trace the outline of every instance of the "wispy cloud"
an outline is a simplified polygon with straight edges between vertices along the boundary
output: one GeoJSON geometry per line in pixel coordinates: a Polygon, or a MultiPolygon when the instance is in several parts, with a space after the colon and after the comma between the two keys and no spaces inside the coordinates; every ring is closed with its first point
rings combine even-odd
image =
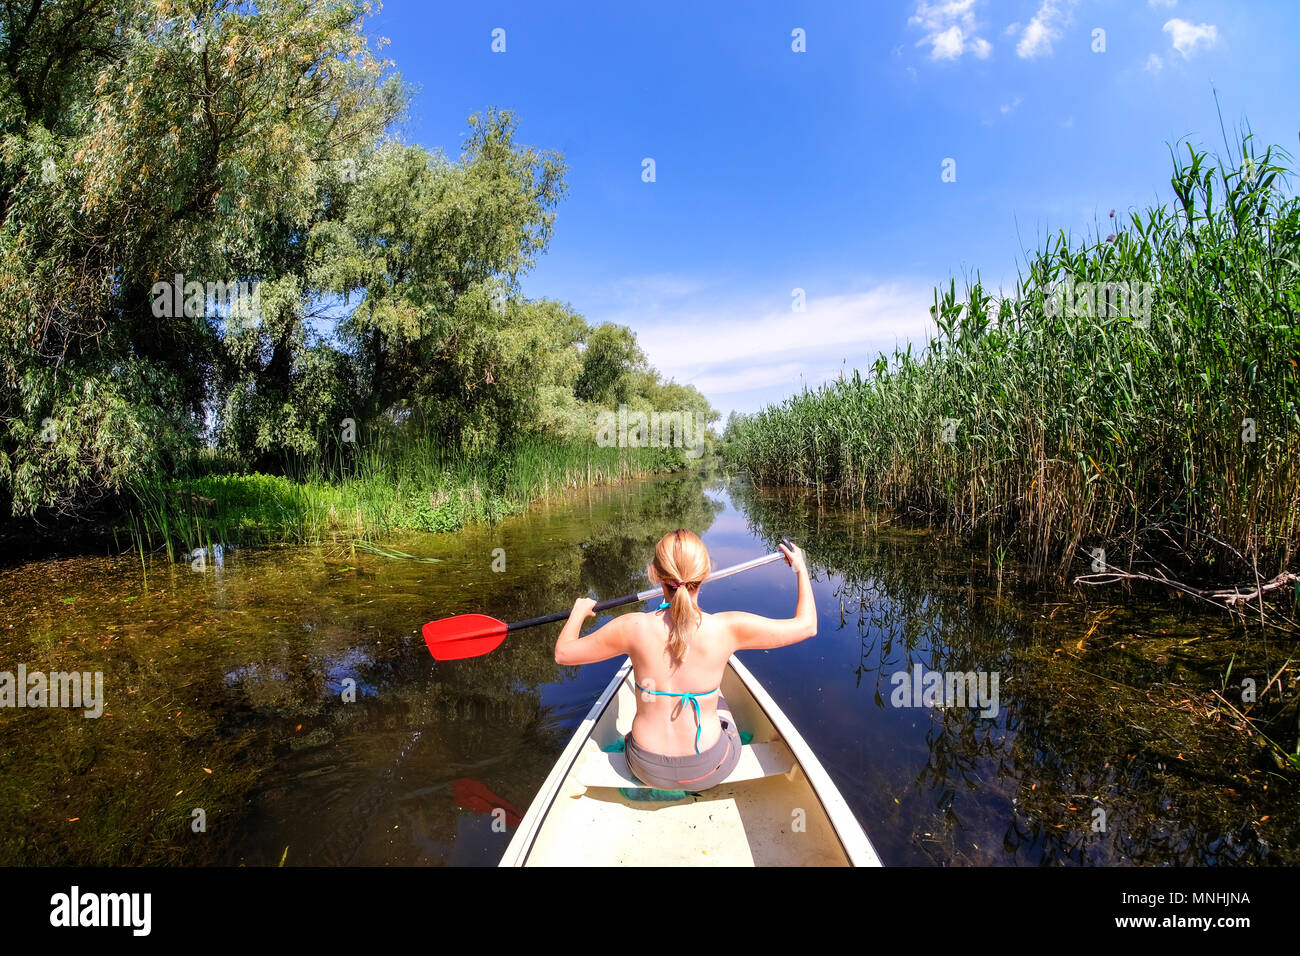
{"type": "Polygon", "coordinates": [[[1177,0],[1147,0],[1148,7],[1153,8],[1163,7],[1166,8],[1172,8],[1176,6],[1177,0]]]}
{"type": "Polygon", "coordinates": [[[981,60],[989,56],[992,48],[989,42],[978,35],[979,30],[974,11],[977,0],[942,0],[934,3],[918,0],[915,12],[909,19],[909,23],[920,27],[926,34],[916,45],[921,46],[928,44],[931,48],[930,60],[957,60],[968,51],[981,60]]]}
{"type": "Polygon", "coordinates": [[[642,308],[590,318],[633,326],[652,365],[666,376],[696,387],[711,398],[748,392],[763,392],[771,402],[791,393],[805,383],[811,386],[825,381],[847,361],[848,368],[866,368],[881,350],[889,351],[898,342],[924,343],[925,333],[934,327],[928,311],[933,302],[932,284],[892,282],[861,291],[821,296],[809,288],[805,313],[793,312],[789,300],[779,301],[749,297],[685,297],[643,304],[642,308]]]}
{"type": "Polygon", "coordinates": [[[1146,61],[1144,68],[1147,72],[1158,73],[1163,69],[1163,60],[1155,53],[1150,53],[1146,61]]]}
{"type": "Polygon", "coordinates": [[[1037,12],[1022,32],[1016,47],[1017,54],[1020,58],[1027,59],[1050,55],[1052,51],[1052,44],[1062,36],[1062,27],[1069,22],[1072,8],[1077,0],[1043,0],[1037,12]]]}
{"type": "Polygon", "coordinates": [[[1188,58],[1201,48],[1213,47],[1217,41],[1217,26],[1205,23],[1195,25],[1181,19],[1175,18],[1164,23],[1163,30],[1170,34],[1173,46],[1184,58],[1188,58]]]}
{"type": "Polygon", "coordinates": [[[615,281],[604,282],[590,287],[584,295],[584,305],[600,309],[616,309],[631,308],[641,303],[679,300],[707,293],[711,284],[702,280],[669,273],[651,273],[646,275],[622,277],[615,281]]]}
{"type": "Polygon", "coordinates": [[[1000,110],[1003,115],[1007,115],[1014,111],[1021,103],[1021,99],[1019,96],[1015,96],[1011,102],[1006,104],[1001,105],[1000,110]]]}

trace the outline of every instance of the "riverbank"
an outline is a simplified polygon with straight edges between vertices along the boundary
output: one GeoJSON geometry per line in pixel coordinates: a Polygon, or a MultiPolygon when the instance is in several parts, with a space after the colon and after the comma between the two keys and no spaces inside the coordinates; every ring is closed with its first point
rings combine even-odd
{"type": "Polygon", "coordinates": [[[713,457],[688,459],[679,448],[606,448],[590,442],[523,441],[500,453],[475,457],[450,453],[427,441],[390,445],[327,463],[314,462],[291,475],[245,471],[211,456],[190,462],[187,477],[157,478],[135,484],[129,491],[106,501],[93,513],[33,520],[12,520],[0,530],[6,566],[32,560],[87,554],[164,554],[174,561],[217,545],[239,546],[368,542],[392,534],[457,531],[470,524],[495,522],[564,491],[630,481],[706,467],[713,457]]]}
{"type": "Polygon", "coordinates": [[[273,543],[311,544],[344,540],[369,540],[396,532],[450,532],[476,522],[490,523],[524,510],[533,502],[563,490],[621,482],[681,470],[689,464],[678,448],[604,448],[593,443],[521,442],[497,454],[474,457],[449,453],[431,442],[419,441],[338,462],[332,472],[318,465],[296,477],[250,473],[215,473],[148,483],[134,489],[135,500],[127,518],[134,550],[165,550],[172,557],[217,544],[244,546],[273,543]]]}

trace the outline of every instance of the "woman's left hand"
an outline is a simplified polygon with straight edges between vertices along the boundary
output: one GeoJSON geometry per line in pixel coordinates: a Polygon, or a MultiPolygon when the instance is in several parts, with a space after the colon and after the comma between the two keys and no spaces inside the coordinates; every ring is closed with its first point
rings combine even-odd
{"type": "Polygon", "coordinates": [[[632,615],[620,615],[614,617],[603,625],[597,626],[584,638],[580,634],[586,620],[596,616],[595,607],[598,601],[585,597],[575,600],[572,610],[557,639],[555,654],[556,663],[563,665],[579,665],[606,660],[629,653],[629,626],[632,622],[632,615]]]}

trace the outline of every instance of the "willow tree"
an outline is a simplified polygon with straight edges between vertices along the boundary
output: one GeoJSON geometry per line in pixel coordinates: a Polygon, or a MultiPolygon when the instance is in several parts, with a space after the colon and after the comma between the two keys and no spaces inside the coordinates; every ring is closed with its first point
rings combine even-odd
{"type": "Polygon", "coordinates": [[[516,121],[511,112],[492,110],[469,117],[469,134],[456,161],[418,146],[389,142],[365,159],[342,217],[319,225],[311,235],[312,283],[345,299],[349,306],[338,337],[355,357],[359,375],[358,418],[414,412],[448,442],[483,448],[512,433],[535,382],[550,381],[573,359],[587,328],[580,317],[519,298],[519,278],[545,249],[552,233],[555,206],[564,194],[564,165],[558,154],[515,144],[516,121]],[[532,342],[533,375],[514,374],[510,369],[519,342],[532,342]]]}
{"type": "MultiPolygon", "coordinates": [[[[0,498],[19,514],[42,506],[73,507],[161,469],[193,447],[206,426],[215,382],[233,378],[252,349],[225,349],[222,328],[230,317],[219,305],[207,304],[195,315],[156,314],[153,290],[159,281],[256,282],[272,294],[279,284],[299,282],[312,223],[330,214],[330,183],[341,166],[371,148],[401,107],[400,83],[370,51],[361,25],[368,6],[342,0],[273,0],[256,4],[130,0],[118,3],[6,1],[0,36],[0,456],[0,498]]],[[[306,310],[298,305],[255,320],[270,369],[289,380],[306,310]]]]}

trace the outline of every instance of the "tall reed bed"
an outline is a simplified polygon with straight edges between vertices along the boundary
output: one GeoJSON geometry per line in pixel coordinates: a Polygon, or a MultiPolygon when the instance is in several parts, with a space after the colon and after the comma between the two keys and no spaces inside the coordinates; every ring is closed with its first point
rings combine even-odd
{"type": "Polygon", "coordinates": [[[396,530],[451,531],[473,521],[492,521],[524,509],[531,501],[568,489],[644,477],[682,467],[682,452],[671,448],[604,448],[591,443],[558,443],[537,439],[525,439],[497,455],[473,457],[449,451],[428,438],[389,437],[338,448],[332,460],[300,463],[290,476],[233,472],[210,462],[196,464],[189,479],[151,480],[135,487],[130,527],[138,549],[165,550],[173,558],[214,544],[311,543],[336,539],[370,539],[396,530]]]}
{"type": "Polygon", "coordinates": [[[1171,562],[1211,579],[1276,574],[1294,565],[1300,538],[1300,200],[1287,195],[1280,149],[1254,156],[1247,135],[1238,165],[1216,162],[1192,149],[1173,155],[1175,204],[1134,214],[1107,237],[1077,244],[1061,233],[1035,253],[1013,296],[999,299],[974,282],[960,302],[955,285],[936,295],[932,314],[938,330],[920,353],[897,350],[865,370],[742,419],[723,437],[726,460],[761,483],[815,486],[841,499],[923,515],[1022,554],[1037,576],[1058,578],[1095,561],[1171,562]],[[1146,289],[1148,311],[1119,299],[1116,289],[1146,289]]]}

